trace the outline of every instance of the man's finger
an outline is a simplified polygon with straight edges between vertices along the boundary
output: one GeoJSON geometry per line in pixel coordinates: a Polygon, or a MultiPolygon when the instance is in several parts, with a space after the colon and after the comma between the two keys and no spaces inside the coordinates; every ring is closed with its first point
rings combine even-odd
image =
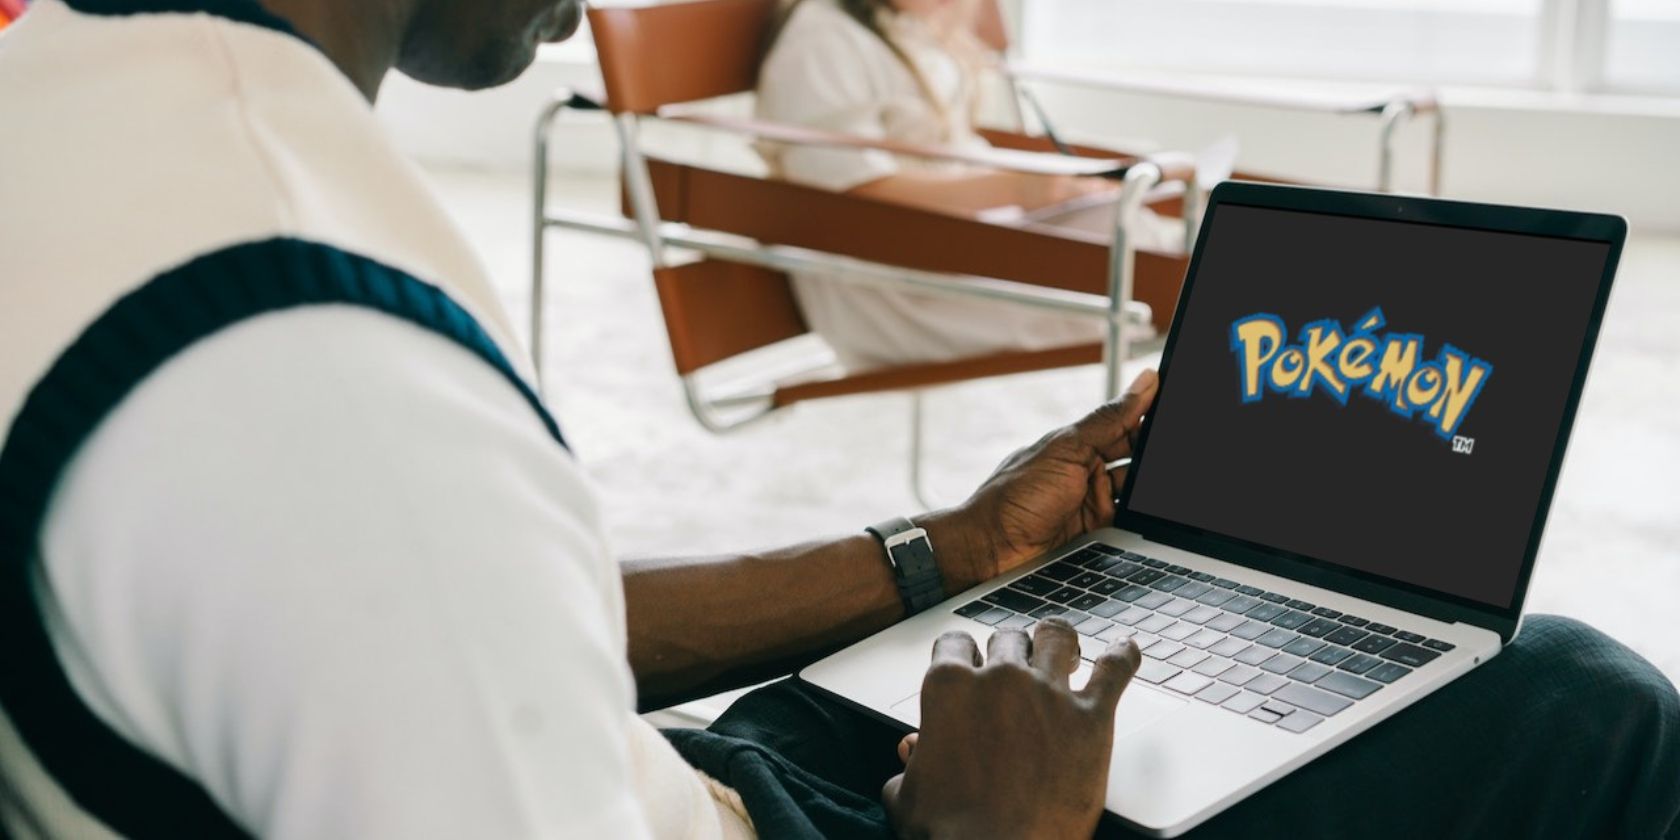
{"type": "Polygon", "coordinates": [[[1036,624],[1033,641],[1032,666],[1037,670],[1065,684],[1068,678],[1077,666],[1079,658],[1078,635],[1071,625],[1061,618],[1048,618],[1036,624]]]}
{"type": "Polygon", "coordinates": [[[898,745],[897,751],[902,764],[908,764],[913,753],[918,739],[918,733],[911,733],[903,737],[898,745]]]}
{"type": "Polygon", "coordinates": [[[1080,439],[1101,454],[1105,461],[1112,462],[1131,455],[1136,432],[1142,417],[1153,403],[1159,379],[1153,370],[1145,370],[1128,387],[1127,391],[1115,402],[1102,406],[1078,422],[1075,427],[1080,439]]]}
{"type": "Polygon", "coordinates": [[[1141,664],[1141,653],[1133,640],[1129,637],[1113,643],[1096,659],[1091,676],[1080,694],[1096,703],[1100,711],[1106,714],[1112,714],[1122,694],[1141,664]]]}
{"type": "Polygon", "coordinates": [[[1014,664],[1024,667],[1028,665],[1032,646],[1031,640],[1023,630],[1013,629],[996,630],[988,641],[986,659],[989,664],[1014,664]]]}
{"type": "Polygon", "coordinates": [[[977,643],[970,634],[960,631],[948,631],[937,638],[934,643],[932,658],[934,664],[948,662],[976,667],[980,666],[981,661],[977,643]]]}

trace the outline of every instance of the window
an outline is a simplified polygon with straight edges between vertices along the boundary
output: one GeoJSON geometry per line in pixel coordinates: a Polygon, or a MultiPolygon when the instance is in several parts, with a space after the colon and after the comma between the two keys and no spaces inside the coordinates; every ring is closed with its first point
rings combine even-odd
{"type": "Polygon", "coordinates": [[[1603,79],[1606,88],[1639,92],[1680,92],[1680,0],[1613,0],[1609,16],[1603,79]]]}

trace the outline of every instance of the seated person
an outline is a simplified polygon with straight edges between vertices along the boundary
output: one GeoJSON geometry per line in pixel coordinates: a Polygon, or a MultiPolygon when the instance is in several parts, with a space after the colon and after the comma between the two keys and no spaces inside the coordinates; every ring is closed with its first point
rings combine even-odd
{"type": "MultiPolygon", "coordinates": [[[[538,396],[479,262],[369,107],[390,68],[434,83],[478,89],[510,80],[532,61],[538,41],[565,38],[580,14],[573,0],[128,0],[40,0],[0,41],[0,88],[29,93],[0,98],[0,144],[31,164],[0,170],[0,414],[8,418],[0,459],[0,779],[0,821],[7,836],[406,838],[1072,837],[1091,833],[1102,811],[1115,704],[1138,662],[1135,646],[1108,649],[1085,690],[1068,689],[1077,640],[1062,621],[992,636],[984,671],[974,639],[942,638],[921,736],[913,741],[784,680],[745,696],[709,729],[656,733],[635,708],[770,678],[899,620],[906,610],[879,542],[861,533],[728,557],[619,561],[610,550],[591,489],[538,396]]],[[[1664,677],[1621,645],[1573,621],[1534,616],[1499,658],[1222,815],[1205,832],[1310,836],[1540,835],[1655,837],[1672,831],[1680,808],[1680,702],[1664,677]]],[[[1155,379],[1143,374],[1124,398],[1020,452],[961,506],[921,516],[949,593],[988,579],[1110,520],[1117,459],[1154,395],[1155,379]]]]}
{"type": "MultiPolygon", "coordinates": [[[[974,0],[795,0],[761,64],[756,113],[766,120],[873,138],[963,149],[988,146],[972,125],[982,73],[993,58],[973,34],[974,0]]],[[[843,364],[854,370],[897,364],[943,361],[1000,352],[1044,349],[1103,341],[1104,322],[1007,303],[853,284],[836,280],[831,272],[803,271],[793,273],[795,294],[809,325],[833,347],[843,364]]],[[[893,155],[884,151],[764,144],[760,148],[773,176],[816,187],[965,216],[1000,207],[1040,208],[1090,193],[1114,190],[1113,182],[1092,178],[1050,177],[893,155]]],[[[1140,221],[1140,247],[1170,252],[1182,249],[1182,225],[1144,212],[1140,221]]]]}

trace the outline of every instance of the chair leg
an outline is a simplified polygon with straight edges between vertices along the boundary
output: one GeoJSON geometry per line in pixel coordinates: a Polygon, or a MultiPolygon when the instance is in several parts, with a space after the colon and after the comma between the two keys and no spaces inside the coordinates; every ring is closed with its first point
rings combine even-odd
{"type": "Polygon", "coordinates": [[[935,495],[928,486],[925,466],[926,440],[924,390],[910,391],[911,423],[909,446],[909,474],[912,493],[915,500],[925,512],[939,508],[935,495]]]}

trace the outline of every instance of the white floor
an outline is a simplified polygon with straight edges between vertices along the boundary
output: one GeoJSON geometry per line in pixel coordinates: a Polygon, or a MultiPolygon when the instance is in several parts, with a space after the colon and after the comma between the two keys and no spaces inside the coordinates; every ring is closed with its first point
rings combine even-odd
{"type": "MultiPolygon", "coordinates": [[[[598,483],[616,547],[626,556],[724,551],[855,531],[869,523],[914,509],[905,474],[909,403],[903,396],[870,396],[806,405],[726,438],[707,434],[687,413],[672,366],[643,252],[632,243],[558,231],[550,235],[547,390],[571,445],[598,483]]],[[[1604,629],[1680,679],[1680,457],[1680,237],[1635,237],[1625,254],[1528,600],[1530,611],[1572,615],[1604,629]]],[[[958,499],[1010,450],[1087,411],[1100,395],[1096,369],[1080,369],[965,385],[936,392],[929,404],[936,435],[931,457],[937,488],[958,499]]],[[[433,173],[446,202],[479,249],[519,324],[528,317],[531,194],[521,178],[456,171],[433,173]]],[[[616,199],[613,183],[595,179],[556,181],[555,201],[607,211],[616,199]]]]}

